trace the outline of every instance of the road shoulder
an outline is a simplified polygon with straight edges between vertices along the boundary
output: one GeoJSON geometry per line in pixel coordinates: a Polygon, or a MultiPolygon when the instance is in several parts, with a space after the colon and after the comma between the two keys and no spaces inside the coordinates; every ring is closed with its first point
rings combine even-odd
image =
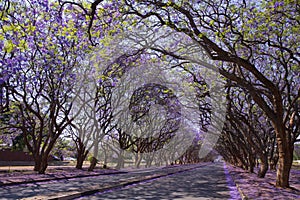
{"type": "Polygon", "coordinates": [[[276,176],[276,172],[270,171],[267,173],[265,178],[258,178],[256,173],[249,173],[239,168],[233,166],[229,164],[226,164],[229,173],[233,179],[241,195],[243,200],[250,199],[281,199],[290,200],[299,199],[300,195],[300,170],[291,170],[290,185],[295,189],[286,188],[288,189],[276,188],[275,186],[276,176]]]}

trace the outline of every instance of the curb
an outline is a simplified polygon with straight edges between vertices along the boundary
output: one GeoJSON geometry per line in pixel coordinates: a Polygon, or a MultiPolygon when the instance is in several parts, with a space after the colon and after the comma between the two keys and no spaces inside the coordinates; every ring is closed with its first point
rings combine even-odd
{"type": "Polygon", "coordinates": [[[234,179],[234,182],[242,198],[242,200],[249,200],[249,199],[243,192],[240,187],[236,182],[234,179]]]}
{"type": "Polygon", "coordinates": [[[230,169],[226,166],[231,165],[229,164],[226,162],[225,161],[225,165],[227,169],[228,174],[231,178],[231,179],[236,187],[242,199],[243,200],[249,200],[249,199],[244,193],[239,185],[240,184],[237,184],[236,180],[232,172],[228,170],[230,169]]]}
{"type": "Polygon", "coordinates": [[[229,174],[231,177],[238,191],[239,192],[242,199],[243,200],[249,200],[249,199],[244,193],[239,185],[239,183],[238,185],[233,175],[231,175],[233,174],[229,172],[229,174]]]}

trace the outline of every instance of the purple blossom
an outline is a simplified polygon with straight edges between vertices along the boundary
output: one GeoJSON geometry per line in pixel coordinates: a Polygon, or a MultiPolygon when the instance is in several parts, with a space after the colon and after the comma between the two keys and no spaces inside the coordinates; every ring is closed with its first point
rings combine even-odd
{"type": "Polygon", "coordinates": [[[0,85],[4,85],[5,82],[3,78],[0,78],[0,85]]]}
{"type": "Polygon", "coordinates": [[[274,9],[278,9],[276,8],[280,7],[284,5],[284,2],[277,2],[279,1],[275,2],[274,7],[274,9]]]}
{"type": "Polygon", "coordinates": [[[111,7],[112,6],[107,3],[106,2],[103,6],[104,9],[107,9],[111,7]]]}

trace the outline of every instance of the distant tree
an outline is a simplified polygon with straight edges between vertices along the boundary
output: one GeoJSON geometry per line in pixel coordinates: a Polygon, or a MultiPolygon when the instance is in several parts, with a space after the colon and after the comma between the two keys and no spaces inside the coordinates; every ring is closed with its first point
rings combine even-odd
{"type": "MultiPolygon", "coordinates": [[[[223,133],[223,137],[220,143],[222,147],[219,152],[223,155],[234,152],[238,156],[239,149],[244,149],[245,155],[241,156],[239,160],[244,160],[243,165],[244,168],[248,168],[250,172],[253,172],[256,163],[256,159],[260,158],[260,169],[257,175],[261,178],[265,176],[269,166],[269,158],[272,158],[271,153],[275,148],[275,135],[274,130],[270,122],[266,118],[264,114],[255,103],[247,91],[237,88],[233,88],[230,82],[227,91],[228,107],[227,122],[223,133]],[[234,148],[232,147],[237,146],[236,150],[232,150],[232,152],[228,149],[234,148]],[[227,143],[231,143],[231,146],[227,143]]],[[[233,153],[231,156],[235,156],[233,153]]]]}
{"type": "Polygon", "coordinates": [[[62,162],[67,157],[74,157],[75,152],[75,148],[73,143],[71,142],[69,138],[68,139],[61,135],[57,140],[54,146],[52,152],[51,150],[51,155],[53,155],[60,159],[62,162]]]}

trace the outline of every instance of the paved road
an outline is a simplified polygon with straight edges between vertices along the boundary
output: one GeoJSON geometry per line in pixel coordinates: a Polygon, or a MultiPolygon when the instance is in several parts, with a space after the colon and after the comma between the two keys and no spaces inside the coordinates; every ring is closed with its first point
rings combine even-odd
{"type": "Polygon", "coordinates": [[[131,199],[160,200],[171,199],[169,200],[178,199],[196,200],[221,199],[241,199],[239,194],[232,182],[227,178],[223,168],[223,163],[213,164],[203,166],[203,167],[165,177],[139,184],[126,187],[118,190],[114,190],[85,197],[79,199],[105,199],[109,200],[118,199],[131,199]]]}
{"type": "Polygon", "coordinates": [[[106,188],[104,193],[97,193],[91,196],[83,197],[80,199],[235,199],[230,191],[228,182],[225,175],[222,162],[218,164],[183,166],[166,169],[156,169],[134,172],[136,173],[131,172],[126,174],[104,175],[93,177],[88,177],[65,180],[45,182],[40,182],[29,184],[24,184],[13,186],[3,186],[0,190],[0,199],[20,199],[24,198],[31,199],[46,199],[71,195],[75,193],[76,194],[86,191],[97,190],[100,188],[106,188]],[[109,190],[109,187],[122,184],[123,183],[132,182],[138,179],[140,183],[123,187],[113,190],[109,190]],[[154,176],[163,175],[162,177],[146,182],[142,180],[154,176]],[[171,175],[165,176],[167,174],[173,173],[179,170],[185,170],[189,169],[191,170],[171,175]]]}

